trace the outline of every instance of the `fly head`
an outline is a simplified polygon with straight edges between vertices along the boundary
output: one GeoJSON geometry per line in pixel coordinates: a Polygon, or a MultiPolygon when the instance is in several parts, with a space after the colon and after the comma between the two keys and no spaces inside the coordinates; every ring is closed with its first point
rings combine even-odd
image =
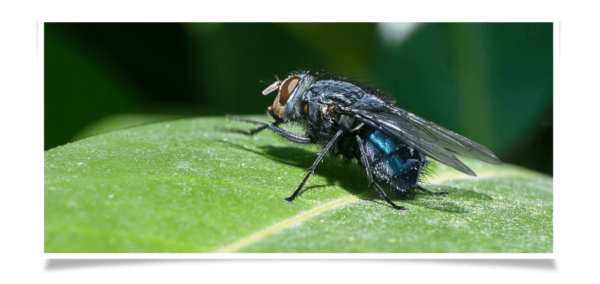
{"type": "Polygon", "coordinates": [[[306,73],[294,74],[291,75],[283,81],[279,80],[275,82],[265,89],[262,93],[266,95],[276,90],[279,90],[274,102],[268,109],[268,114],[275,119],[285,121],[289,120],[294,121],[301,119],[302,115],[301,110],[301,98],[302,96],[314,82],[314,78],[306,73]]]}

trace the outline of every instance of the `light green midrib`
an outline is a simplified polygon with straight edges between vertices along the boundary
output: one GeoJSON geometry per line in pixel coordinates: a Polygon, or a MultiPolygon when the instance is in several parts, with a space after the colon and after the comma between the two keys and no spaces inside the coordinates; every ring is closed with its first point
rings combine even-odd
{"type": "MultiPolygon", "coordinates": [[[[274,233],[282,230],[295,224],[315,216],[321,213],[361,199],[367,196],[376,194],[377,192],[370,190],[369,191],[328,203],[317,207],[311,210],[302,213],[294,217],[285,220],[250,235],[215,251],[217,253],[230,253],[235,252],[274,233]]],[[[501,177],[521,177],[525,178],[534,176],[536,174],[519,171],[511,170],[502,172],[495,171],[479,172],[478,177],[479,179],[483,179],[501,177]]],[[[437,183],[452,179],[468,179],[472,177],[467,177],[460,173],[449,173],[433,179],[429,179],[428,183],[437,183]]]]}

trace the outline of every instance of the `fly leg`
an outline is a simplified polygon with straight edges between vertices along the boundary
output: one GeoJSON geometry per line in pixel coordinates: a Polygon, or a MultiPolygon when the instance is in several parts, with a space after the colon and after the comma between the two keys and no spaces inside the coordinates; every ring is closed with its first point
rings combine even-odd
{"type": "Polygon", "coordinates": [[[339,130],[324,148],[318,156],[316,160],[312,165],[312,166],[308,168],[308,172],[306,176],[298,187],[290,197],[286,198],[285,197],[285,201],[290,202],[294,200],[308,179],[314,172],[314,171],[318,164],[334,143],[342,133],[344,131],[340,130],[339,130]]]}
{"type": "Polygon", "coordinates": [[[426,193],[428,193],[432,195],[443,195],[448,196],[448,192],[444,191],[445,192],[435,192],[428,190],[424,188],[419,185],[417,185],[416,188],[426,193]]]}
{"type": "Polygon", "coordinates": [[[231,117],[228,119],[232,120],[254,124],[259,126],[249,131],[240,130],[232,129],[219,129],[227,132],[237,133],[246,135],[251,136],[267,128],[285,138],[293,142],[304,144],[309,144],[314,143],[309,137],[287,131],[277,126],[284,122],[281,120],[276,121],[271,124],[255,121],[231,117]]]}
{"type": "MultiPolygon", "coordinates": [[[[230,129],[218,128],[219,130],[227,132],[243,134],[246,135],[251,136],[265,129],[269,128],[269,124],[264,123],[256,121],[248,120],[243,119],[235,117],[228,117],[229,120],[236,121],[245,122],[254,124],[258,124],[261,125],[249,131],[234,129],[230,129]]],[[[281,121],[275,121],[275,122],[270,125],[276,126],[283,122],[281,121]]]]}
{"type": "Polygon", "coordinates": [[[398,206],[391,201],[386,195],[382,189],[375,181],[372,176],[371,171],[371,169],[367,159],[366,153],[363,146],[362,141],[362,140],[357,134],[356,138],[360,152],[360,158],[363,165],[367,174],[369,182],[373,185],[382,198],[390,204],[394,209],[401,210],[406,210],[406,208],[402,206],[398,206]]]}
{"type": "MultiPolygon", "coordinates": [[[[265,129],[269,128],[269,124],[266,124],[259,126],[248,131],[236,129],[230,129],[220,128],[219,126],[218,130],[227,132],[243,134],[245,135],[252,136],[257,133],[265,129]]],[[[276,126],[278,125],[277,121],[270,125],[276,126]]]]}

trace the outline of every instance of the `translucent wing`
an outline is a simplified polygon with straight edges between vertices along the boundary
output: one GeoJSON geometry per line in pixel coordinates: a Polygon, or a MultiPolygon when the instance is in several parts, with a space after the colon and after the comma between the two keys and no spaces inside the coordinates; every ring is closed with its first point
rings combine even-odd
{"type": "Polygon", "coordinates": [[[476,176],[476,174],[453,155],[450,151],[461,154],[494,164],[500,164],[500,160],[489,150],[483,146],[460,135],[394,106],[389,105],[380,112],[354,109],[351,107],[341,107],[337,110],[343,114],[349,115],[360,121],[377,128],[397,137],[408,145],[418,150],[424,154],[436,160],[471,176],[476,176]]]}
{"type": "Polygon", "coordinates": [[[435,143],[450,151],[469,157],[477,159],[492,164],[498,165],[502,163],[495,155],[495,154],[484,146],[456,133],[434,123],[426,120],[409,112],[396,107],[388,105],[389,111],[400,116],[401,117],[410,122],[425,133],[421,133],[421,138],[430,142],[435,143]]]}

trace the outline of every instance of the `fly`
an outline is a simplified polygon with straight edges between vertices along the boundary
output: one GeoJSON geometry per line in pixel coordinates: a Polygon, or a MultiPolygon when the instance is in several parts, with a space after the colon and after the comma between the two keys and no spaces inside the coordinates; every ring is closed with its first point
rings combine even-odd
{"type": "Polygon", "coordinates": [[[379,184],[384,184],[397,193],[402,194],[415,189],[434,195],[448,195],[448,192],[432,192],[419,185],[419,179],[430,158],[471,176],[477,176],[472,170],[455,157],[452,152],[493,164],[498,165],[502,162],[487,148],[471,140],[395,106],[395,100],[380,93],[343,78],[331,75],[315,78],[307,72],[293,73],[283,81],[277,80],[263,91],[264,96],[278,90],[274,103],[268,109],[268,113],[275,121],[271,124],[236,118],[230,118],[239,121],[259,125],[250,131],[234,130],[230,131],[251,136],[263,130],[268,129],[293,142],[304,144],[317,144],[322,146],[322,150],[315,161],[308,169],[307,174],[292,195],[284,200],[290,202],[294,200],[327,152],[333,157],[341,155],[347,159],[357,159],[371,184],[385,201],[397,210],[406,210],[406,208],[395,204],[387,197],[379,184]],[[278,126],[292,121],[304,128],[306,134],[296,134],[283,129],[278,126]]]}

